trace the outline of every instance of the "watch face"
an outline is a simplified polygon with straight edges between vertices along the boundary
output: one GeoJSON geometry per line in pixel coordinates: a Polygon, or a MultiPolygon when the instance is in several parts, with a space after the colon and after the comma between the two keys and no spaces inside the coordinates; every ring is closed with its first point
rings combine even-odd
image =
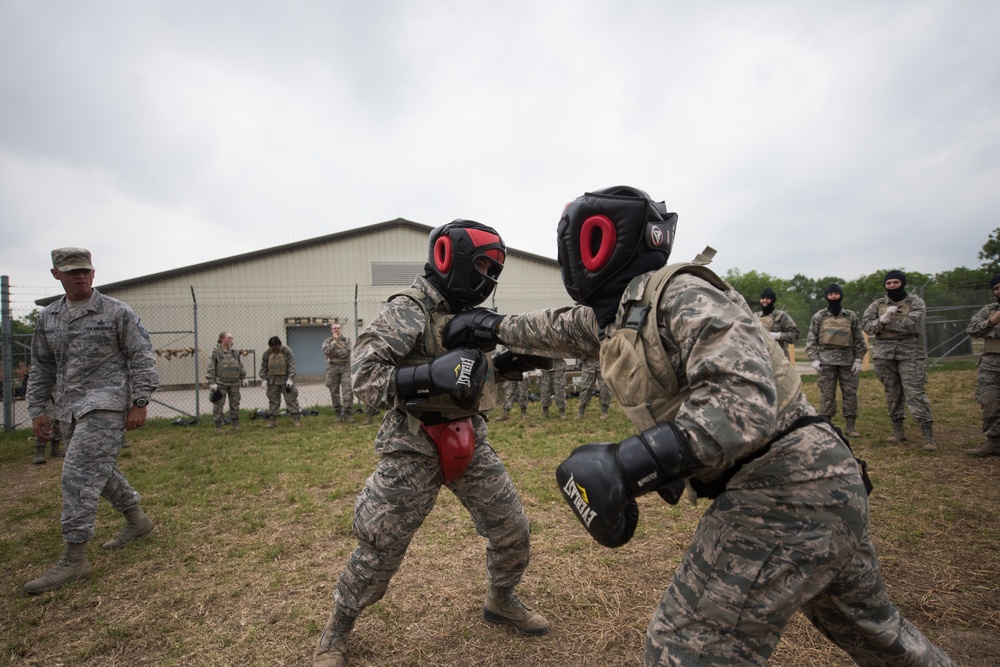
{"type": "Polygon", "coordinates": [[[134,400],[133,404],[138,407],[144,407],[148,405],[148,400],[141,398],[134,400]]]}

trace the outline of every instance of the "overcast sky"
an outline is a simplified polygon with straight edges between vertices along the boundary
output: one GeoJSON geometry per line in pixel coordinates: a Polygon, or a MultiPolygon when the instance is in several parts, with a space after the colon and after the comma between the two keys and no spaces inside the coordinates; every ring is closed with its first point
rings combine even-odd
{"type": "Polygon", "coordinates": [[[432,227],[462,216],[496,226],[511,247],[555,258],[555,227],[564,204],[586,191],[617,184],[640,186],[680,215],[674,259],[688,259],[708,243],[720,251],[713,268],[851,279],[892,265],[927,273],[980,264],[976,254],[1000,221],[1000,3],[985,1],[762,1],[702,2],[565,0],[258,1],[248,0],[0,0],[0,273],[8,275],[18,298],[59,294],[59,285],[48,273],[52,247],[82,245],[94,251],[98,285],[403,217],[432,227]]]}

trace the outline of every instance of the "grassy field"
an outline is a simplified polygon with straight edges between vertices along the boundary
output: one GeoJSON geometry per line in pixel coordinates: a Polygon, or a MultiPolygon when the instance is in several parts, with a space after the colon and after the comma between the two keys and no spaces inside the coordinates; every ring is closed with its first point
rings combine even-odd
{"type": "MultiPolygon", "coordinates": [[[[350,528],[354,498],[376,463],[371,444],[377,427],[335,423],[328,408],[296,429],[287,418],[274,430],[264,430],[262,422],[244,420],[242,433],[215,435],[209,419],[194,427],[173,426],[165,419],[131,434],[119,461],[157,526],[156,531],[119,552],[103,553],[98,545],[115,534],[122,519],[103,501],[89,557],[95,571],[83,582],[32,598],[21,594],[22,583],[43,573],[61,554],[59,461],[33,466],[27,430],[0,436],[0,560],[4,574],[0,595],[0,665],[55,665],[306,665],[330,609],[336,580],[355,544],[350,528]]],[[[551,620],[551,634],[530,639],[483,621],[484,545],[460,504],[446,490],[418,535],[385,598],[361,616],[351,639],[350,666],[641,666],[643,634],[653,609],[688,544],[704,505],[669,507],[654,494],[640,499],[641,520],[634,540],[616,551],[595,545],[560,499],[552,474],[557,464],[579,443],[619,440],[631,432],[626,419],[614,406],[609,420],[600,420],[595,400],[584,420],[542,419],[536,403],[527,419],[492,423],[491,441],[507,465],[531,519],[534,553],[519,594],[551,620]]],[[[1000,459],[972,460],[961,452],[982,442],[973,368],[959,365],[933,371],[928,388],[937,421],[938,453],[921,452],[918,428],[908,420],[911,446],[884,445],[890,429],[880,384],[867,372],[862,379],[861,437],[852,442],[858,455],[868,460],[876,488],[871,500],[873,529],[889,591],[902,612],[963,666],[1000,665],[1000,459]]],[[[846,657],[796,614],[771,660],[771,665],[848,665],[846,657]]],[[[805,384],[814,404],[818,397],[815,384],[805,384]]]]}

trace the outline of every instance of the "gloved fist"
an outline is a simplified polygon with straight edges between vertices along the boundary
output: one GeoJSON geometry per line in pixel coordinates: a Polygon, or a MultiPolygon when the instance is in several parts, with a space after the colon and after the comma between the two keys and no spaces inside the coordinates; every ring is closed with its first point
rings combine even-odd
{"type": "Polygon", "coordinates": [[[248,380],[244,378],[244,379],[241,380],[241,386],[245,388],[246,387],[248,386],[248,380]]]}
{"type": "Polygon", "coordinates": [[[427,363],[414,366],[399,368],[395,373],[397,395],[404,400],[408,400],[427,396],[448,395],[456,405],[464,409],[472,409],[477,403],[484,387],[488,372],[488,365],[485,355],[481,350],[473,348],[461,348],[451,351],[427,363]]]}
{"type": "Polygon", "coordinates": [[[780,341],[782,336],[782,332],[770,332],[771,337],[776,341],[780,341]]]}
{"type": "Polygon", "coordinates": [[[893,305],[886,308],[886,309],[879,319],[883,324],[888,323],[892,318],[893,314],[897,312],[898,306],[893,305]]]}
{"type": "Polygon", "coordinates": [[[212,384],[210,384],[209,387],[210,391],[214,392],[215,391],[218,389],[218,385],[214,383],[212,384]]]}
{"type": "Polygon", "coordinates": [[[524,373],[538,369],[551,370],[554,361],[552,358],[525,354],[517,354],[508,350],[501,353],[494,358],[494,369],[497,375],[512,381],[520,381],[524,379],[524,373]]]}
{"type": "Polygon", "coordinates": [[[460,347],[475,347],[489,351],[493,350],[498,343],[503,343],[496,336],[496,330],[504,316],[490,309],[482,308],[472,308],[458,313],[448,322],[443,331],[443,343],[446,348],[453,349],[460,347]]]}
{"type": "Polygon", "coordinates": [[[289,379],[286,380],[285,385],[286,390],[291,390],[293,386],[293,380],[289,378],[289,379]]]}
{"type": "Polygon", "coordinates": [[[627,485],[617,464],[615,453],[618,445],[611,443],[594,443],[576,448],[566,460],[557,467],[556,478],[561,494],[590,535],[601,545],[612,548],[626,544],[632,537],[638,522],[638,506],[627,485]]]}
{"type": "Polygon", "coordinates": [[[857,359],[853,362],[852,369],[852,373],[855,375],[859,375],[862,370],[863,363],[863,359],[857,359]]]}
{"type": "Polygon", "coordinates": [[[811,364],[812,367],[817,373],[820,372],[822,364],[819,360],[814,360],[811,364]]]}

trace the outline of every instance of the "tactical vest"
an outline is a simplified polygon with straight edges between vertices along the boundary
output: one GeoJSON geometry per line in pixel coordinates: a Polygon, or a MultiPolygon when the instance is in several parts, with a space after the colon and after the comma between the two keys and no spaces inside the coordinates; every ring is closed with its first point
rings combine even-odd
{"type": "MultiPolygon", "coordinates": [[[[389,296],[388,302],[400,295],[409,298],[419,305],[425,316],[425,327],[422,337],[424,346],[417,346],[401,361],[401,366],[415,366],[429,362],[449,351],[442,346],[443,329],[455,315],[441,312],[436,309],[434,300],[415,287],[411,287],[389,296]]],[[[401,408],[411,417],[419,421],[426,413],[437,413],[447,420],[457,420],[493,409],[500,403],[496,384],[491,354],[486,356],[488,366],[486,383],[476,405],[469,409],[462,408],[456,405],[448,395],[429,396],[418,405],[406,405],[401,408]]],[[[414,432],[414,425],[419,429],[419,424],[410,424],[410,430],[414,432]]]]}
{"type": "Polygon", "coordinates": [[[993,337],[988,337],[984,339],[984,353],[995,354],[1000,353],[1000,339],[993,337]]]}
{"type": "Polygon", "coordinates": [[[819,331],[818,341],[821,346],[843,348],[849,348],[851,345],[851,319],[846,315],[839,315],[837,316],[829,316],[822,318],[819,331]]]}
{"type": "Polygon", "coordinates": [[[240,380],[241,370],[237,351],[233,350],[227,351],[223,350],[221,359],[218,362],[216,368],[216,377],[219,382],[229,383],[240,380]]]}
{"type": "MultiPolygon", "coordinates": [[[[624,315],[622,327],[601,344],[601,371],[606,383],[637,430],[641,432],[665,422],[674,421],[681,405],[690,397],[691,389],[685,384],[681,385],[667,355],[658,331],[660,299],[670,280],[680,272],[700,277],[724,293],[750,316],[754,317],[746,303],[725,280],[706,267],[715,254],[715,250],[708,247],[691,262],[665,266],[650,277],[639,299],[624,304],[624,315]]],[[[784,415],[800,393],[801,380],[776,342],[769,336],[764,338],[777,384],[778,424],[785,423],[784,415]]]]}
{"type": "Polygon", "coordinates": [[[283,376],[288,374],[287,369],[287,359],[285,353],[282,351],[270,354],[268,361],[268,374],[269,378],[277,376],[283,376]]]}
{"type": "MultiPolygon", "coordinates": [[[[891,302],[885,297],[879,305],[878,312],[879,317],[883,316],[888,307],[892,305],[898,306],[896,310],[891,317],[891,320],[898,320],[908,316],[911,311],[911,307],[909,302],[905,300],[898,302],[891,302]]],[[[914,335],[884,330],[877,333],[876,337],[886,339],[895,339],[910,338],[914,335]]]]}
{"type": "Polygon", "coordinates": [[[349,339],[342,337],[339,340],[331,342],[328,348],[331,354],[328,358],[328,364],[332,365],[349,363],[351,354],[351,347],[349,339]]]}
{"type": "Polygon", "coordinates": [[[765,316],[761,314],[759,317],[760,322],[766,331],[771,331],[775,318],[773,314],[765,316]]]}

